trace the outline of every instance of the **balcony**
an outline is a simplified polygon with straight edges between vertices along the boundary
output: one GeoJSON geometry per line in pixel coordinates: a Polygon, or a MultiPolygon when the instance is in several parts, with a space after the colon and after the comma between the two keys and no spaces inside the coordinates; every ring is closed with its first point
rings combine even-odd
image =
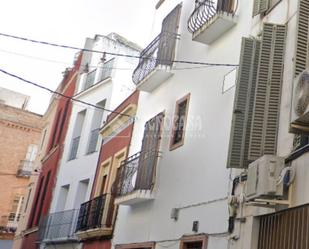
{"type": "Polygon", "coordinates": [[[238,0],[197,0],[195,6],[195,8],[188,20],[188,29],[192,34],[192,40],[206,44],[210,44],[216,40],[226,32],[232,28],[237,22],[237,18],[236,13],[238,6],[238,0]]]}
{"type": "Polygon", "coordinates": [[[21,160],[19,167],[17,171],[17,176],[20,177],[30,177],[32,172],[34,163],[33,161],[25,160],[21,160]]]}
{"type": "Polygon", "coordinates": [[[99,65],[98,68],[88,73],[85,80],[83,91],[87,90],[88,89],[94,85],[109,78],[111,78],[112,74],[113,67],[114,63],[114,59],[112,59],[108,61],[99,65]]]}
{"type": "Polygon", "coordinates": [[[110,194],[104,194],[93,199],[82,204],[80,208],[76,230],[76,236],[82,240],[89,239],[95,237],[107,237],[112,235],[113,228],[112,227],[114,211],[113,199],[110,194]]]}
{"type": "Polygon", "coordinates": [[[134,204],[154,199],[153,187],[155,182],[156,170],[157,161],[159,156],[159,152],[155,151],[149,152],[141,152],[134,155],[130,157],[123,161],[117,175],[116,180],[113,191],[116,195],[115,204],[126,205],[134,205],[134,204]]]}
{"type": "Polygon", "coordinates": [[[74,233],[76,228],[77,221],[78,215],[78,210],[69,210],[50,214],[43,218],[43,219],[39,226],[39,241],[45,243],[50,243],[74,242],[78,240],[74,233]]]}
{"type": "Polygon", "coordinates": [[[171,71],[173,63],[175,51],[176,41],[179,35],[173,33],[163,32],[155,38],[141,53],[141,57],[138,65],[136,69],[134,70],[132,78],[138,89],[142,91],[151,92],[174,74],[171,71]]]}
{"type": "Polygon", "coordinates": [[[92,86],[95,82],[95,78],[97,71],[96,69],[88,73],[86,78],[84,86],[84,90],[86,90],[92,86]]]}

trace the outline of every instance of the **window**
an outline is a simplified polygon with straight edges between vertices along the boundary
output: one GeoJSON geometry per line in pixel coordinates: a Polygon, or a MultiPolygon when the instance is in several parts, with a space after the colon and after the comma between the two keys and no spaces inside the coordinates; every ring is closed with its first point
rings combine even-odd
{"type": "Polygon", "coordinates": [[[199,235],[195,236],[186,236],[182,237],[180,245],[180,249],[206,249],[207,247],[207,243],[208,239],[206,235],[199,235]]]}
{"type": "Polygon", "coordinates": [[[79,181],[77,189],[77,192],[75,194],[74,208],[77,209],[79,209],[81,204],[86,201],[87,194],[88,190],[89,183],[89,179],[84,179],[86,180],[79,181]]]}
{"type": "Polygon", "coordinates": [[[69,157],[68,160],[71,160],[76,159],[79,145],[81,135],[85,118],[86,114],[86,110],[80,111],[77,115],[73,132],[73,135],[71,145],[71,149],[69,153],[69,157]]]}
{"type": "Polygon", "coordinates": [[[41,198],[40,203],[38,210],[38,214],[35,222],[35,225],[39,225],[38,224],[41,218],[41,213],[42,215],[43,208],[45,201],[46,194],[48,190],[48,187],[51,175],[51,171],[48,171],[48,173],[45,181],[43,190],[41,198]]]}
{"type": "Polygon", "coordinates": [[[170,150],[176,149],[184,144],[184,140],[186,125],[188,110],[190,95],[191,94],[187,94],[186,96],[176,102],[176,108],[175,112],[171,138],[170,146],[170,150]]]}
{"type": "Polygon", "coordinates": [[[38,151],[37,145],[31,144],[28,147],[28,148],[26,156],[26,160],[31,162],[35,161],[36,156],[38,151]]]}
{"type": "Polygon", "coordinates": [[[253,0],[254,2],[253,7],[253,11],[252,15],[253,17],[259,14],[270,12],[281,0],[253,0]]]}
{"type": "Polygon", "coordinates": [[[23,197],[18,195],[16,195],[13,200],[11,211],[8,218],[8,221],[15,222],[19,221],[20,215],[20,211],[23,201],[23,197]]]}
{"type": "Polygon", "coordinates": [[[55,146],[56,142],[55,142],[58,129],[58,128],[60,124],[60,120],[62,112],[62,109],[60,109],[57,114],[56,122],[54,123],[52,139],[50,144],[49,149],[50,150],[55,146]]]}
{"type": "Polygon", "coordinates": [[[40,149],[42,149],[44,144],[47,131],[46,127],[43,132],[42,139],[41,137],[40,149]]]}
{"type": "Polygon", "coordinates": [[[70,185],[68,184],[66,185],[61,186],[59,193],[57,204],[56,210],[57,212],[62,211],[64,210],[66,205],[67,199],[68,194],[70,189],[70,185]]]}
{"type": "MultiPolygon", "coordinates": [[[[102,124],[103,115],[104,113],[103,109],[96,108],[94,111],[94,112],[91,125],[91,129],[88,143],[87,154],[89,154],[97,151],[97,147],[99,135],[99,131],[102,124]]],[[[105,100],[102,101],[97,103],[96,106],[103,108],[105,107],[105,100]]]]}
{"type": "Polygon", "coordinates": [[[97,196],[101,195],[106,192],[106,186],[111,165],[112,165],[112,159],[110,156],[110,158],[106,160],[101,164],[99,173],[97,179],[96,187],[95,191],[96,195],[97,196]]]}
{"type": "Polygon", "coordinates": [[[30,188],[28,193],[26,203],[25,202],[24,214],[26,212],[28,207],[29,201],[31,196],[32,188],[30,188]]]}
{"type": "Polygon", "coordinates": [[[264,23],[261,39],[259,40],[252,38],[243,38],[242,43],[234,103],[228,156],[227,165],[228,168],[247,168],[249,163],[266,154],[275,155],[277,148],[277,136],[279,124],[279,117],[282,81],[285,43],[286,37],[286,26],[268,23],[264,23]]]}

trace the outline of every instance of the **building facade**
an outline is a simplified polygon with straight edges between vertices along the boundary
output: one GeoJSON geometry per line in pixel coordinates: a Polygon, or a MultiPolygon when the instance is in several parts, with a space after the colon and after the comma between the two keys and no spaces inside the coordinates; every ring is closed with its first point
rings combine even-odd
{"type": "Polygon", "coordinates": [[[229,144],[230,128],[232,120],[234,95],[238,61],[241,48],[241,36],[248,36],[250,15],[247,1],[219,1],[191,1],[164,1],[157,11],[167,14],[161,22],[161,32],[142,52],[143,57],[132,75],[140,95],[128,159],[123,162],[119,174],[115,202],[119,206],[112,244],[113,248],[193,248],[226,249],[229,244],[229,222],[228,201],[231,169],[226,169],[229,144]],[[210,64],[196,65],[192,62],[211,62],[210,64]],[[184,60],[190,61],[184,64],[184,60]]]}
{"type": "Polygon", "coordinates": [[[74,105],[69,123],[67,135],[65,141],[63,156],[57,176],[57,180],[54,191],[51,208],[48,215],[46,215],[43,222],[39,228],[41,245],[52,248],[56,242],[59,248],[65,248],[68,246],[80,246],[79,241],[75,234],[75,230],[77,225],[79,209],[82,203],[89,200],[90,196],[99,156],[101,140],[99,133],[100,129],[105,121],[109,110],[113,110],[125,99],[131,94],[134,89],[134,85],[131,78],[131,74],[138,61],[133,58],[124,58],[112,56],[108,53],[115,53],[126,54],[133,56],[138,56],[140,50],[138,46],[115,33],[112,33],[106,36],[96,35],[93,39],[87,38],[84,48],[96,51],[109,51],[105,54],[99,53],[85,52],[81,62],[83,66],[83,70],[79,76],[78,81],[78,87],[75,93],[74,98],[82,102],[90,103],[93,106],[87,106],[80,104],[74,105]],[[132,70],[121,70],[122,68],[130,69],[132,70]],[[65,225],[70,222],[70,226],[65,225]]]}
{"type": "Polygon", "coordinates": [[[26,191],[33,168],[34,162],[36,158],[42,126],[42,116],[25,110],[29,97],[3,88],[0,88],[0,95],[1,102],[0,107],[0,135],[1,139],[0,166],[0,189],[1,193],[0,214],[0,248],[11,248],[18,223],[22,214],[22,204],[25,200],[26,191]]]}
{"type": "MultiPolygon", "coordinates": [[[[82,53],[79,53],[74,63],[74,67],[65,71],[63,80],[56,90],[65,96],[60,96],[56,93],[53,97],[56,102],[54,107],[52,107],[54,115],[50,118],[52,119],[51,126],[45,131],[49,133],[48,139],[44,140],[45,145],[42,146],[47,149],[45,149],[40,161],[39,170],[39,174],[34,191],[34,195],[32,198],[32,202],[28,205],[30,209],[26,223],[26,229],[20,233],[22,233],[22,240],[20,248],[27,248],[31,249],[39,246],[37,242],[39,238],[38,230],[38,226],[42,219],[49,211],[53,193],[54,186],[56,181],[57,172],[63,152],[64,140],[67,131],[68,123],[72,109],[72,102],[70,98],[74,95],[77,79],[81,64],[82,53]]],[[[50,105],[54,104],[53,99],[50,105]]],[[[43,133],[42,138],[45,137],[43,133]]]]}
{"type": "Polygon", "coordinates": [[[53,121],[55,117],[57,104],[57,100],[54,95],[51,100],[47,110],[42,118],[42,129],[40,141],[38,145],[38,151],[36,159],[34,163],[33,171],[30,177],[26,193],[22,207],[22,210],[18,224],[18,227],[15,236],[13,245],[13,249],[17,249],[21,248],[21,243],[22,245],[23,238],[27,232],[27,227],[33,201],[34,201],[35,192],[37,185],[39,175],[42,165],[41,161],[47,153],[48,145],[46,141],[49,141],[50,135],[51,137],[52,127],[53,121]]]}
{"type": "Polygon", "coordinates": [[[254,1],[251,10],[253,16],[250,20],[250,35],[243,38],[243,48],[240,55],[239,76],[236,89],[234,111],[242,100],[250,108],[242,108],[244,116],[251,112],[252,117],[241,120],[241,114],[234,114],[231,137],[229,166],[233,169],[234,178],[229,207],[233,210],[234,230],[231,236],[231,248],[301,248],[308,248],[308,195],[306,190],[308,170],[305,165],[308,159],[308,123],[306,118],[308,103],[306,99],[309,92],[305,85],[309,84],[307,79],[308,71],[308,38],[309,2],[301,0],[294,1],[283,0],[266,2],[260,1],[254,1]],[[248,93],[248,86],[252,87],[255,91],[241,100],[244,93],[248,93]],[[241,127],[248,132],[244,135],[240,135],[235,126],[241,127]],[[246,143],[249,150],[244,149],[246,143]]]}
{"type": "Polygon", "coordinates": [[[77,236],[83,244],[83,249],[111,248],[111,241],[113,236],[114,226],[117,217],[117,207],[114,203],[115,188],[118,180],[116,177],[122,163],[127,157],[133,130],[135,112],[137,108],[139,92],[137,90],[115,109],[115,113],[109,115],[105,124],[100,131],[103,141],[100,151],[100,156],[98,162],[90,200],[84,203],[80,206],[76,231],[77,236]]]}

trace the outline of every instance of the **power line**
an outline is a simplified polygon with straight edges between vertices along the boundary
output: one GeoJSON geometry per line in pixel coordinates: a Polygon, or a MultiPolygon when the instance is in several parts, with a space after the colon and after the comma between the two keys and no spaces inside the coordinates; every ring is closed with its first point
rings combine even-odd
{"type": "Polygon", "coordinates": [[[59,47],[67,49],[71,49],[81,51],[97,53],[110,55],[114,56],[123,57],[133,58],[140,59],[145,58],[143,59],[159,60],[162,62],[169,62],[187,64],[201,65],[210,66],[225,66],[230,67],[230,66],[234,67],[239,65],[237,64],[232,64],[216,63],[200,62],[196,61],[176,60],[164,60],[152,57],[139,56],[126,54],[116,53],[105,51],[101,51],[82,48],[77,47],[68,45],[58,44],[50,42],[45,41],[41,41],[28,38],[19,36],[2,33],[0,33],[0,36],[16,39],[39,44],[52,46],[55,47],[59,47]]]}
{"type": "MultiPolygon", "coordinates": [[[[0,52],[14,55],[22,57],[29,58],[34,60],[45,61],[50,63],[59,64],[70,66],[71,66],[71,63],[63,61],[55,60],[47,58],[34,56],[22,53],[15,52],[6,50],[0,49],[0,52]]],[[[133,70],[136,68],[128,68],[110,67],[98,66],[84,65],[80,65],[81,68],[89,67],[92,68],[98,68],[116,70],[133,70]]],[[[208,68],[213,66],[209,65],[203,65],[205,66],[186,67],[180,68],[182,67],[173,67],[172,70],[186,70],[203,69],[208,68]]]]}
{"type": "Polygon", "coordinates": [[[0,72],[14,78],[24,82],[26,83],[42,89],[49,92],[60,96],[70,100],[92,107],[103,110],[108,112],[117,114],[118,115],[126,116],[132,118],[133,118],[132,116],[122,113],[115,111],[110,110],[84,101],[66,95],[56,91],[54,91],[51,89],[36,83],[29,80],[27,80],[19,76],[12,73],[10,73],[0,68],[0,72]]]}

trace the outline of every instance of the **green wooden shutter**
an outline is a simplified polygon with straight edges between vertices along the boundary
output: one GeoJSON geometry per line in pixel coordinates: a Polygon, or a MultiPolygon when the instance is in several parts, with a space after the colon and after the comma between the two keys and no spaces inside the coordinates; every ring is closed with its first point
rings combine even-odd
{"type": "Polygon", "coordinates": [[[248,151],[250,134],[252,115],[254,97],[257,74],[258,60],[259,62],[260,43],[258,40],[251,38],[243,38],[240,59],[240,63],[237,80],[235,96],[232,124],[230,141],[227,168],[246,168],[248,165],[248,151]]]}
{"type": "Polygon", "coordinates": [[[253,11],[252,15],[253,17],[257,15],[265,12],[269,9],[270,5],[270,0],[252,0],[254,1],[253,6],[253,11]]]}
{"type": "Polygon", "coordinates": [[[298,16],[297,27],[297,40],[296,47],[295,62],[294,77],[296,77],[302,72],[306,69],[307,66],[309,66],[308,59],[309,59],[308,52],[308,45],[309,23],[309,0],[299,0],[298,16]]]}
{"type": "Polygon", "coordinates": [[[286,25],[278,25],[265,23],[263,29],[260,55],[254,105],[251,129],[251,134],[248,160],[253,161],[265,154],[276,155],[278,123],[279,116],[281,92],[285,45],[286,29],[286,25]]]}

